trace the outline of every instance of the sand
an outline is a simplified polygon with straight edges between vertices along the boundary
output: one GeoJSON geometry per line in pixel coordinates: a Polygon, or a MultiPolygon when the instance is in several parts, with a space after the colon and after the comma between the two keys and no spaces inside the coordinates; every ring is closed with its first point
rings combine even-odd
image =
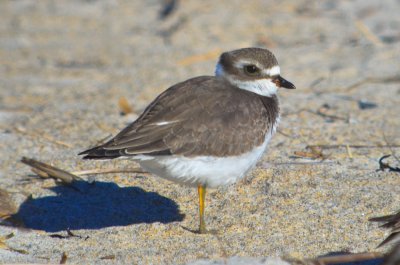
{"type": "Polygon", "coordinates": [[[228,1],[181,1],[170,15],[161,20],[162,1],[53,1],[0,1],[0,188],[6,191],[24,228],[0,226],[0,238],[14,232],[13,237],[4,241],[7,247],[0,247],[0,263],[58,263],[65,252],[67,263],[86,264],[207,264],[213,261],[230,264],[278,264],[274,257],[295,258],[313,258],[333,252],[372,252],[388,233],[367,219],[398,211],[400,175],[396,172],[378,171],[380,156],[392,154],[385,162],[399,166],[400,129],[400,21],[398,1],[228,1]],[[297,90],[280,90],[282,119],[278,132],[271,141],[268,151],[253,172],[237,184],[212,190],[207,195],[206,221],[209,227],[218,231],[217,235],[196,235],[188,230],[197,228],[197,195],[195,189],[178,185],[148,174],[101,174],[82,177],[93,184],[80,183],[82,191],[58,184],[53,180],[35,178],[29,167],[19,162],[24,155],[70,171],[98,168],[124,168],[137,166],[133,161],[83,161],[76,154],[98,141],[117,132],[136,118],[151,100],[170,85],[194,76],[213,74],[219,52],[249,46],[265,47],[273,51],[281,66],[283,76],[297,86],[297,90]],[[121,97],[125,97],[135,112],[121,117],[118,102],[121,97]],[[327,145],[308,158],[308,145],[327,145]],[[69,228],[74,236],[66,236],[69,228]]]}

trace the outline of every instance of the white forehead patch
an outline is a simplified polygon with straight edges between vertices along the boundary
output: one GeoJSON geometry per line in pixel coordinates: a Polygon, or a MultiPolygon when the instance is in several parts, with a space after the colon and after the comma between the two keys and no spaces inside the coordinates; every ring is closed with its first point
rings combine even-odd
{"type": "Polygon", "coordinates": [[[273,66],[273,67],[262,71],[267,75],[272,76],[280,75],[280,67],[278,66],[273,66]]]}

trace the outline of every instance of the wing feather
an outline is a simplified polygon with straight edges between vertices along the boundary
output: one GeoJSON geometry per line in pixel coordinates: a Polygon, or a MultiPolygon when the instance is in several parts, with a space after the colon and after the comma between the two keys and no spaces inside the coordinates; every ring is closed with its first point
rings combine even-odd
{"type": "Polygon", "coordinates": [[[188,80],[171,87],[158,96],[145,110],[138,119],[105,144],[80,153],[87,155],[83,158],[114,158],[122,155],[155,154],[173,154],[187,156],[203,155],[212,153],[218,156],[235,155],[248,151],[249,146],[262,144],[266,131],[271,130],[268,117],[276,118],[278,112],[277,102],[273,100],[266,104],[258,95],[232,86],[221,78],[205,76],[188,80]],[[271,115],[272,110],[276,115],[271,115]],[[268,104],[268,108],[264,105],[268,104]]]}

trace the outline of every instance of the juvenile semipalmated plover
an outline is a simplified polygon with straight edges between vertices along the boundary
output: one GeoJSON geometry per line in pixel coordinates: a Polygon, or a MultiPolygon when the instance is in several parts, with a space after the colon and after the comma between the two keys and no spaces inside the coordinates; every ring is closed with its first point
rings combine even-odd
{"type": "Polygon", "coordinates": [[[294,85],[280,76],[280,68],[276,59],[269,50],[258,48],[246,48],[223,53],[220,57],[214,76],[201,76],[190,79],[172,86],[158,96],[144,111],[139,118],[106,143],[83,152],[79,155],[85,155],[84,159],[111,159],[121,157],[134,159],[146,170],[156,175],[173,181],[198,187],[200,223],[198,232],[202,233],[206,231],[204,219],[204,206],[206,187],[214,187],[231,184],[242,178],[260,159],[276,129],[279,119],[279,109],[277,91],[280,87],[294,89],[294,85]]]}

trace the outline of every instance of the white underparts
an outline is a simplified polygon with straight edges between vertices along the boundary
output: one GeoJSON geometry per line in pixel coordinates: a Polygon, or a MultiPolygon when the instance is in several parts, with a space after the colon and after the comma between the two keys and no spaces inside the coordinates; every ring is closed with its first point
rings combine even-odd
{"type": "Polygon", "coordinates": [[[200,184],[206,185],[211,188],[223,185],[231,184],[244,177],[246,173],[254,167],[263,154],[275,130],[276,124],[266,136],[263,144],[246,153],[237,156],[223,157],[201,156],[195,157],[171,156],[149,156],[143,155],[135,156],[134,159],[140,164],[142,168],[154,174],[166,179],[176,182],[193,186],[200,184]]]}

